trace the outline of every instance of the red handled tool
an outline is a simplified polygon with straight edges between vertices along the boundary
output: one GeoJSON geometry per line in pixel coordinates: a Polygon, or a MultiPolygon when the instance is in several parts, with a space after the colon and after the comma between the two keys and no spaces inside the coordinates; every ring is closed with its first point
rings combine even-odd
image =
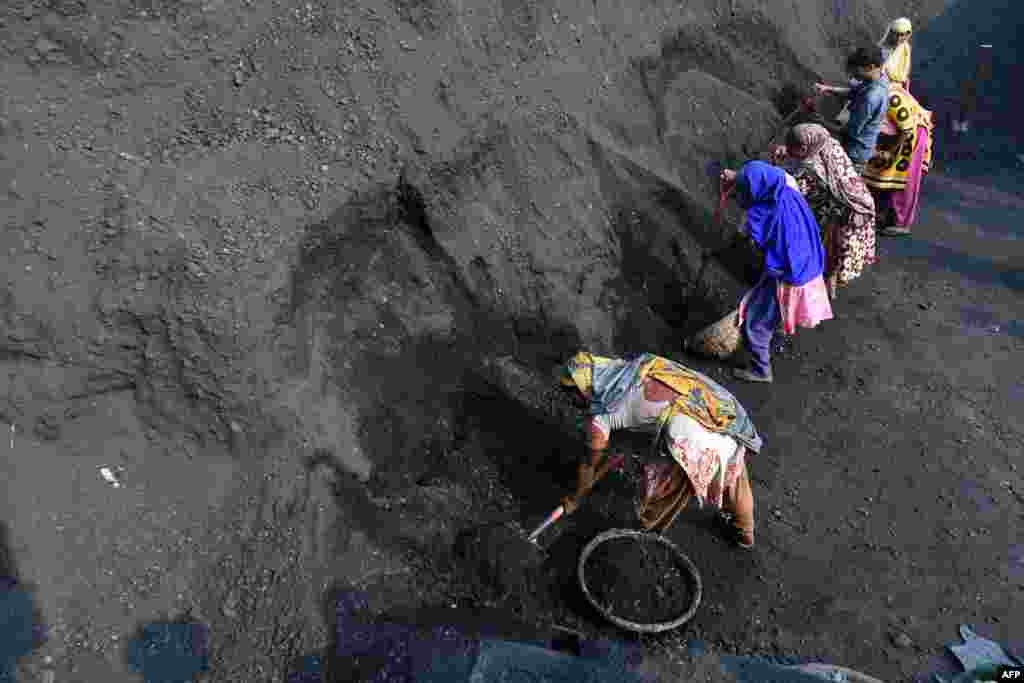
{"type": "MultiPolygon", "coordinates": [[[[543,523],[536,528],[528,537],[529,542],[539,547],[537,541],[542,534],[546,530],[561,518],[565,513],[565,505],[561,505],[550,513],[543,523]]],[[[620,469],[624,463],[624,457],[621,455],[614,455],[596,471],[592,486],[605,476],[610,472],[620,469]]]]}

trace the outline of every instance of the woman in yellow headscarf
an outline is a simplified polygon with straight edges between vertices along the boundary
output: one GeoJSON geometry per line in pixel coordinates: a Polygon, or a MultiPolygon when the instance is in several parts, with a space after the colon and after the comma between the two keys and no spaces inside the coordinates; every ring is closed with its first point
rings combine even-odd
{"type": "Polygon", "coordinates": [[[891,21],[879,45],[883,50],[883,55],[886,60],[884,67],[884,72],[891,84],[897,85],[909,93],[909,84],[911,68],[911,43],[912,25],[910,19],[902,17],[891,21]]]}
{"type": "Polygon", "coordinates": [[[746,456],[761,451],[762,440],[741,404],[728,391],[704,375],[668,359],[650,354],[639,354],[624,358],[608,358],[581,351],[568,362],[560,375],[560,384],[588,409],[587,448],[579,465],[576,493],[562,502],[570,514],[593,485],[595,471],[603,461],[612,431],[619,429],[651,433],[654,437],[652,455],[663,456],[662,462],[647,463],[637,512],[641,525],[648,530],[665,530],[693,496],[727,513],[720,517],[728,534],[742,548],[754,547],[753,499],[746,465],[746,456]]]}

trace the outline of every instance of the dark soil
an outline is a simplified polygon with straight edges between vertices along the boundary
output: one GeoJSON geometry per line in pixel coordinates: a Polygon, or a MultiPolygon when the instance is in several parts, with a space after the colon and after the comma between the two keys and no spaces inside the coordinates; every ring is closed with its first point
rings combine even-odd
{"type": "Polygon", "coordinates": [[[459,533],[455,545],[456,554],[472,571],[498,591],[505,593],[514,590],[524,590],[531,575],[544,561],[542,551],[527,540],[527,532],[511,523],[480,526],[459,533]]]}
{"type": "Polygon", "coordinates": [[[642,542],[629,538],[607,540],[595,548],[584,565],[584,577],[591,594],[597,603],[616,616],[632,622],[645,624],[664,623],[682,616],[692,604],[695,592],[692,579],[670,548],[664,544],[655,542],[642,542]]]}
{"type": "Polygon", "coordinates": [[[960,84],[965,80],[975,80],[976,61],[984,51],[978,47],[982,44],[990,44],[991,73],[989,79],[976,82],[978,105],[972,121],[973,132],[967,139],[974,141],[979,134],[991,133],[994,128],[1006,135],[1010,144],[1005,147],[995,145],[985,154],[1018,153],[1024,138],[1019,127],[1019,113],[1024,104],[1021,89],[1013,85],[1020,82],[1020,71],[1024,50],[1017,38],[1024,24],[1024,7],[1009,0],[979,0],[969,3],[952,3],[945,13],[914,33],[912,87],[915,96],[937,115],[939,124],[947,131],[958,112],[960,84]]]}
{"type": "MultiPolygon", "coordinates": [[[[683,337],[733,308],[752,277],[750,249],[726,248],[735,228],[713,221],[719,165],[735,165],[761,148],[794,98],[812,77],[841,83],[843,51],[906,12],[921,26],[943,0],[793,1],[782,14],[722,0],[528,3],[301,0],[0,2],[0,394],[0,478],[14,483],[0,498],[0,517],[53,635],[18,678],[38,681],[43,655],[54,657],[57,680],[136,680],[125,668],[122,644],[139,623],[187,607],[210,627],[210,681],[284,681],[288,661],[325,643],[320,605],[325,585],[348,581],[366,588],[374,611],[406,606],[509,607],[527,622],[567,625],[593,637],[623,634],[587,608],[574,574],[579,552],[598,532],[634,524],[632,475],[608,477],[582,509],[544,534],[550,557],[538,571],[497,535],[467,554],[451,553],[457,531],[511,518],[529,530],[571,489],[579,434],[565,434],[573,413],[539,391],[553,365],[581,348],[608,354],[647,350],[683,360],[726,384],[746,406],[767,444],[750,465],[758,513],[758,551],[741,556],[684,514],[668,533],[702,570],[708,603],[680,633],[656,639],[667,648],[683,634],[746,652],[795,651],[902,681],[967,620],[996,640],[1023,631],[1020,509],[1021,389],[1021,200],[992,192],[990,148],[977,148],[983,188],[950,179],[939,164],[927,179],[913,238],[880,243],[878,263],[841,295],[830,323],[777,345],[775,385],[737,386],[716,366],[677,355],[683,337]],[[484,398],[468,379],[494,356],[512,356],[536,375],[507,374],[484,398]],[[893,621],[923,647],[892,652],[884,638],[893,621]],[[116,489],[97,474],[105,466],[124,474],[116,489]]],[[[1006,186],[1021,187],[1015,154],[1006,186]]]]}

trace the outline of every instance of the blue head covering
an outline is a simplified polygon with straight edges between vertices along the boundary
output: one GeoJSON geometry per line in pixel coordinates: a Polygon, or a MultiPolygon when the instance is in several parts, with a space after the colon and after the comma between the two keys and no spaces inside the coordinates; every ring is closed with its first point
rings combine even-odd
{"type": "Polygon", "coordinates": [[[745,230],[764,253],[766,275],[780,279],[792,285],[801,286],[821,275],[824,269],[825,255],[821,240],[819,227],[810,208],[798,191],[788,187],[785,174],[781,169],[760,161],[751,161],[744,165],[737,176],[737,200],[747,212],[745,230]]]}

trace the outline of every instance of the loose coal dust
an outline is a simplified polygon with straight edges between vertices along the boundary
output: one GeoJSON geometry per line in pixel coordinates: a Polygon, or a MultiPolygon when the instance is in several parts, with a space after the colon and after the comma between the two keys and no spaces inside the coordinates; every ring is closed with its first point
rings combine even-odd
{"type": "Polygon", "coordinates": [[[670,621],[684,614],[692,603],[694,596],[692,581],[679,565],[679,561],[668,547],[660,543],[639,543],[631,539],[611,539],[596,547],[583,567],[587,586],[597,603],[616,616],[637,623],[660,623],[670,621]]]}
{"type": "Polygon", "coordinates": [[[456,555],[472,565],[479,577],[501,592],[524,590],[531,577],[531,572],[539,567],[543,560],[543,554],[537,547],[528,542],[525,531],[513,523],[482,526],[464,531],[456,538],[455,549],[456,555]]]}

